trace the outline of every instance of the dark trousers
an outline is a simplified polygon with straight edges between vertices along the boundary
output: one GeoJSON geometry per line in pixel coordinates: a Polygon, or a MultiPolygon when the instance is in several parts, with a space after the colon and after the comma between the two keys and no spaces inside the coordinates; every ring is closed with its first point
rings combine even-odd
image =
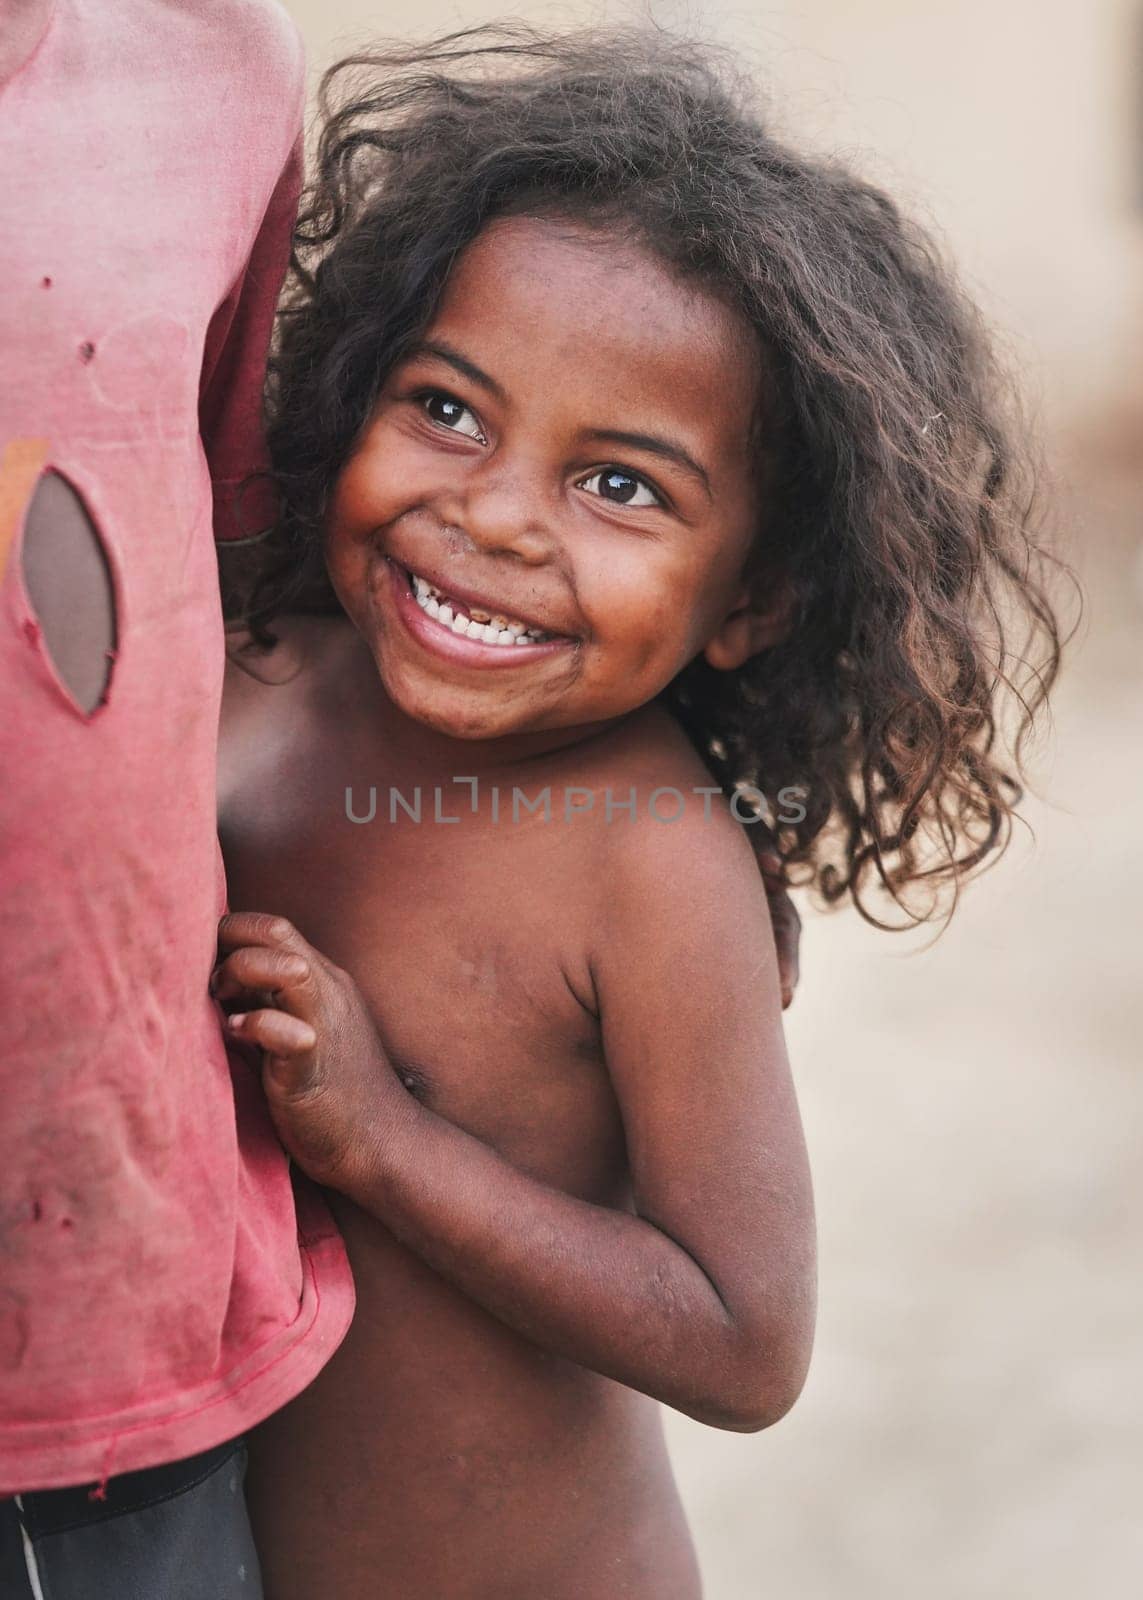
{"type": "Polygon", "coordinates": [[[92,1486],[33,1492],[0,1502],[0,1600],[262,1600],[262,1586],[243,1496],[246,1451],[238,1439],[186,1460],[111,1478],[95,1499],[92,1486]]]}

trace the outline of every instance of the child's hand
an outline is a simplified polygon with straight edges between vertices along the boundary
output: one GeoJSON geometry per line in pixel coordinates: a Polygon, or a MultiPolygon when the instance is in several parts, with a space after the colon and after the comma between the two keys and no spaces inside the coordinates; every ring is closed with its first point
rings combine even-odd
{"type": "Polygon", "coordinates": [[[351,1188],[355,1174],[391,1116],[410,1103],[387,1058],[366,1005],[352,978],[313,949],[284,917],[241,912],[224,917],[219,926],[220,959],[211,982],[212,991],[222,1003],[239,1002],[226,1023],[231,1032],[263,1049],[263,1087],[277,1132],[290,1156],[314,1180],[343,1191],[351,1188]]]}

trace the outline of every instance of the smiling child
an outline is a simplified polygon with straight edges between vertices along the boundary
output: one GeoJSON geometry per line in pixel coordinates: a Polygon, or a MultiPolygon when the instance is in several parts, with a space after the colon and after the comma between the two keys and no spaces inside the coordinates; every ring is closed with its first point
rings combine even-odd
{"type": "Polygon", "coordinates": [[[355,67],[374,76],[326,126],[300,293],[286,319],[274,398],[285,556],[253,608],[255,646],[232,665],[223,725],[220,806],[232,905],[217,982],[235,1033],[264,1049],[263,1080],[279,1133],[298,1165],[330,1190],[357,1280],[358,1314],[345,1344],[313,1386],[254,1438],[249,1493],[270,1598],[305,1600],[694,1600],[701,1588],[653,1400],[725,1429],[765,1428],[794,1403],[808,1367],[814,1312],[813,1222],[808,1168],[780,1027],[781,1006],[764,891],[743,832],[714,791],[738,780],[805,787],[805,803],[777,839],[828,893],[868,897],[871,871],[900,899],[928,871],[953,883],[1001,840],[1012,794],[993,746],[999,648],[990,605],[1004,586],[1057,647],[1051,611],[1019,567],[1031,545],[1007,498],[1003,427],[987,395],[986,356],[967,310],[882,195],[777,145],[725,90],[703,54],[644,35],[559,39],[462,37],[355,67]],[[401,795],[358,822],[346,795],[401,795]],[[338,609],[312,611],[321,555],[338,609]]]}

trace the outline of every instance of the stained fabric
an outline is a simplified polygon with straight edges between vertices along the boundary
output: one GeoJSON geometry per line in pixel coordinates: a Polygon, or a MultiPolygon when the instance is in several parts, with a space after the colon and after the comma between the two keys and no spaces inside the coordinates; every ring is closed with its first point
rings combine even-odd
{"type": "Polygon", "coordinates": [[[332,1352],[351,1316],[352,1290],[339,1238],[316,1196],[294,1200],[286,1161],[268,1122],[253,1069],[227,1056],[207,985],[225,893],[214,823],[215,746],[224,652],[212,527],[224,537],[259,527],[269,513],[260,487],[239,498],[235,490],[258,464],[259,408],[265,352],[296,202],[303,71],[296,31],[271,0],[58,0],[40,45],[0,88],[0,164],[6,220],[0,239],[0,795],[0,1493],[70,1485],[185,1457],[239,1434],[302,1389],[332,1352]],[[89,712],[58,675],[21,573],[26,511],[45,472],[57,472],[75,491],[98,533],[114,589],[115,642],[105,698],[89,712]]]}

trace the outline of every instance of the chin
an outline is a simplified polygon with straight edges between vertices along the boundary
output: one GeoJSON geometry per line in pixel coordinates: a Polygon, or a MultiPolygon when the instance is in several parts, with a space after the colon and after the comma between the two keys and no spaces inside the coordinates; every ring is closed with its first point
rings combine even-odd
{"type": "Polygon", "coordinates": [[[425,714],[417,718],[434,731],[459,741],[472,742],[485,741],[518,731],[514,728],[491,725],[483,718],[452,717],[446,714],[425,714]]]}
{"type": "Polygon", "coordinates": [[[491,739],[523,731],[509,719],[498,718],[470,705],[451,703],[442,695],[424,696],[388,691],[393,702],[406,717],[443,736],[462,741],[472,742],[491,739]]]}

